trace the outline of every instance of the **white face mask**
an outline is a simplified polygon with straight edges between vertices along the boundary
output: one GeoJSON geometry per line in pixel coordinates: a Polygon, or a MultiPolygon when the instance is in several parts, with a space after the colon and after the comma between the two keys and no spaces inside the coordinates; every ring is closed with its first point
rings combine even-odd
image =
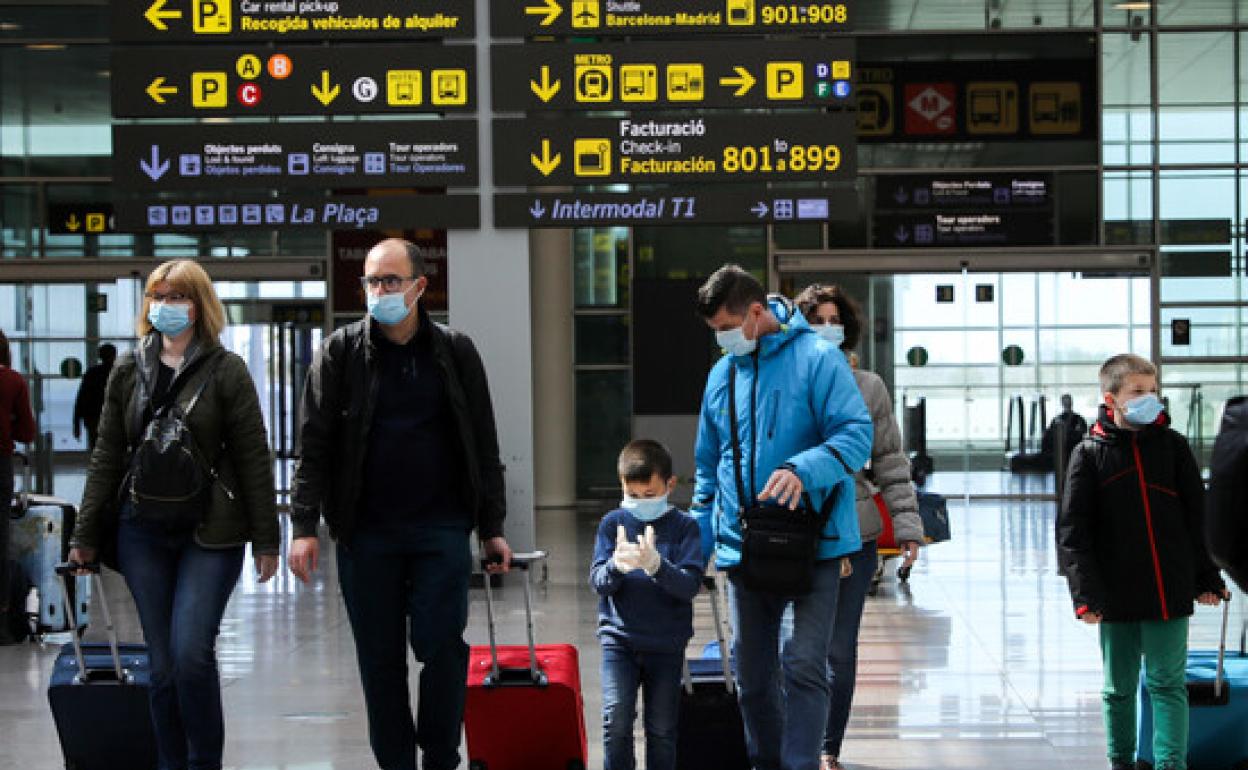
{"type": "Polygon", "coordinates": [[[644,523],[652,522],[664,515],[669,508],[667,495],[654,498],[637,498],[625,495],[621,503],[622,508],[629,511],[635,518],[644,523]]]}
{"type": "Polygon", "coordinates": [[[731,355],[736,356],[746,356],[751,354],[757,349],[758,339],[748,339],[744,333],[744,322],[741,326],[733,329],[718,331],[715,334],[717,344],[731,355]]]}
{"type": "Polygon", "coordinates": [[[845,340],[844,326],[840,324],[822,324],[813,326],[820,337],[837,347],[841,346],[845,340]]]}

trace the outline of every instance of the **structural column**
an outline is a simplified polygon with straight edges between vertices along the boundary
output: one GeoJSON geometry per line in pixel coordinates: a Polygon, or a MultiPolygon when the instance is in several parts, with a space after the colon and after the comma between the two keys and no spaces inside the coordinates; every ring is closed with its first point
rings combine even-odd
{"type": "Polygon", "coordinates": [[[573,507],[576,497],[576,400],[574,362],[574,299],[571,232],[565,229],[539,229],[528,232],[532,267],[532,302],[535,481],[536,509],[573,507]]]}

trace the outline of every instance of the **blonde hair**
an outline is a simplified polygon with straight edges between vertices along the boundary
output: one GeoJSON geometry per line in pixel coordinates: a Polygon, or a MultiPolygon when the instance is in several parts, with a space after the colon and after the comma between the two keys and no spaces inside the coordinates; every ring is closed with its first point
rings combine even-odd
{"type": "Polygon", "coordinates": [[[136,321],[136,331],[140,337],[147,336],[153,328],[148,318],[151,302],[148,296],[158,283],[167,282],[174,290],[189,296],[196,310],[196,335],[203,339],[216,341],[226,325],[225,309],[216,293],[211,279],[203,267],[193,260],[178,259],[165,262],[154,269],[146,281],[143,302],[140,314],[136,321]]]}
{"type": "Polygon", "coordinates": [[[1157,368],[1148,360],[1135,354],[1119,354],[1108,359],[1102,366],[1099,372],[1099,383],[1103,393],[1117,393],[1122,387],[1127,376],[1133,374],[1138,374],[1157,377],[1157,368]]]}

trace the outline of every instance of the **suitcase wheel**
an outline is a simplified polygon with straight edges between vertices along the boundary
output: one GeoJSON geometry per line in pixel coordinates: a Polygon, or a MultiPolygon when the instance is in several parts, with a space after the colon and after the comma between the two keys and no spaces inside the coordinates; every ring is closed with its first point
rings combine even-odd
{"type": "Polygon", "coordinates": [[[469,770],[487,770],[487,766],[485,762],[480,760],[471,760],[469,766],[469,770]]]}
{"type": "Polygon", "coordinates": [[[567,770],[585,770],[585,764],[578,760],[570,760],[567,764],[567,770]]]}

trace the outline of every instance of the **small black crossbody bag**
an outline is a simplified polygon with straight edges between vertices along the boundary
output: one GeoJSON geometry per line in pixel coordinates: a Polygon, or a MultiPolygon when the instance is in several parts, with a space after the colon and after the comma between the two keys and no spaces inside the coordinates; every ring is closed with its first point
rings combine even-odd
{"type": "MultiPolygon", "coordinates": [[[[753,443],[750,458],[751,492],[747,494],[741,469],[742,455],[736,405],[736,368],[733,364],[729,373],[730,424],[735,478],[738,496],[738,513],[742,531],[741,559],[737,571],[747,589],[789,596],[807,594],[812,589],[817,555],[827,517],[825,513],[815,510],[809,495],[803,493],[801,503],[795,510],[772,502],[760,502],[755,499],[753,443]]],[[[824,511],[831,510],[831,497],[824,511]]]]}

